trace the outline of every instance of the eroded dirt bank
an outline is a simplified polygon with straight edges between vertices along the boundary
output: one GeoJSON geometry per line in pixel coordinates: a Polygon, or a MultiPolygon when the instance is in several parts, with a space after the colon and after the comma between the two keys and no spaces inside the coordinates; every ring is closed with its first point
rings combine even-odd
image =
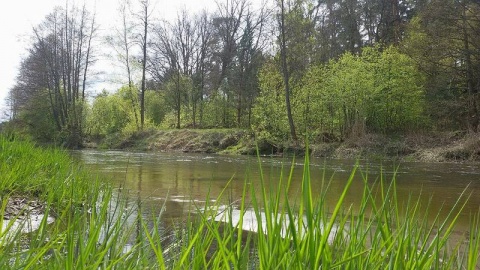
{"type": "MultiPolygon", "coordinates": [[[[314,141],[310,143],[310,152],[314,157],[337,158],[359,158],[394,159],[408,161],[441,162],[480,161],[480,134],[476,133],[456,132],[446,132],[444,133],[403,135],[394,137],[375,134],[367,134],[361,137],[338,142],[328,142],[314,141]]],[[[256,139],[254,133],[248,130],[232,129],[218,129],[206,130],[183,129],[179,130],[152,130],[126,137],[103,138],[85,143],[87,147],[115,149],[154,151],[167,151],[205,153],[240,154],[255,155],[257,147],[262,155],[290,155],[295,154],[300,155],[304,154],[305,145],[296,146],[290,143],[277,143],[262,139],[256,139]]]]}

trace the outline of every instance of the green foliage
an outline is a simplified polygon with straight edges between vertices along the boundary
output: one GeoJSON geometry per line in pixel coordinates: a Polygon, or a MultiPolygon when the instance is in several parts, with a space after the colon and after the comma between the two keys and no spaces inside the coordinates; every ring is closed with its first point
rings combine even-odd
{"type": "Polygon", "coordinates": [[[169,106],[171,110],[175,111],[177,121],[176,122],[176,127],[180,128],[181,124],[181,120],[182,108],[189,105],[189,96],[193,89],[192,79],[179,73],[177,70],[167,81],[165,87],[165,103],[169,106]]]}
{"type": "Polygon", "coordinates": [[[419,72],[413,59],[404,54],[400,53],[392,47],[388,47],[380,55],[372,49],[364,50],[364,58],[368,61],[377,58],[373,63],[373,86],[372,103],[368,106],[367,115],[367,123],[368,127],[377,132],[389,133],[399,131],[414,130],[421,126],[425,121],[423,115],[425,106],[424,101],[425,97],[423,85],[424,81],[423,73],[419,72]]]}
{"type": "MultiPolygon", "coordinates": [[[[375,47],[364,49],[360,56],[347,53],[343,55],[336,61],[331,61],[326,65],[312,66],[305,75],[302,82],[292,85],[292,103],[294,119],[299,130],[305,132],[305,136],[311,134],[328,133],[340,138],[347,138],[353,136],[361,136],[368,132],[394,133],[419,128],[425,122],[423,114],[425,105],[424,103],[423,78],[412,59],[391,47],[381,50],[375,47]]],[[[267,138],[284,141],[288,132],[284,104],[284,96],[281,77],[274,65],[270,64],[265,66],[260,74],[261,92],[255,107],[255,129],[267,138]]]]}
{"type": "Polygon", "coordinates": [[[260,93],[256,100],[253,110],[254,120],[254,128],[261,138],[269,139],[275,141],[284,141],[288,138],[289,130],[286,108],[285,101],[285,95],[282,76],[273,61],[270,61],[265,64],[261,70],[259,75],[260,93]]]}
{"type": "Polygon", "coordinates": [[[299,82],[308,68],[312,61],[311,58],[315,57],[315,41],[314,37],[315,33],[315,23],[309,14],[308,1],[298,0],[290,3],[285,15],[285,28],[287,52],[287,63],[292,84],[295,84],[299,82]]]}
{"type": "Polygon", "coordinates": [[[304,84],[300,91],[296,96],[299,101],[298,103],[300,106],[294,110],[302,114],[302,121],[297,121],[300,130],[304,131],[308,129],[313,133],[318,132],[337,133],[340,126],[340,119],[339,110],[335,109],[340,105],[338,102],[340,96],[327,88],[326,83],[330,80],[331,70],[326,66],[322,65],[318,65],[310,68],[306,74],[304,80],[304,84]]]}
{"type": "Polygon", "coordinates": [[[331,61],[327,67],[321,66],[311,68],[304,79],[304,85],[301,97],[307,110],[316,113],[308,116],[308,121],[312,124],[309,128],[343,135],[344,131],[346,125],[362,117],[362,113],[359,106],[362,101],[362,92],[369,88],[362,84],[369,80],[358,77],[359,73],[362,75],[368,74],[358,71],[364,69],[359,66],[360,62],[355,61],[355,57],[350,54],[346,54],[337,61],[331,61]]]}
{"type": "Polygon", "coordinates": [[[207,99],[209,100],[204,100],[203,107],[203,119],[202,126],[210,128],[231,127],[235,125],[235,110],[231,102],[232,101],[226,92],[221,93],[219,91],[207,99]]]}
{"type": "Polygon", "coordinates": [[[164,119],[168,111],[164,95],[164,93],[157,91],[146,91],[145,96],[145,102],[146,118],[151,120],[152,124],[156,126],[160,125],[164,119]]]}
{"type": "Polygon", "coordinates": [[[89,133],[93,135],[105,135],[121,131],[127,124],[128,118],[128,113],[125,109],[127,105],[122,103],[124,103],[124,101],[120,95],[110,95],[104,91],[103,93],[97,96],[94,101],[90,112],[88,116],[88,121],[89,133]]]}
{"type": "Polygon", "coordinates": [[[65,204],[69,199],[81,204],[88,197],[87,192],[92,183],[86,180],[88,176],[76,166],[72,165],[69,155],[63,151],[52,149],[43,150],[34,146],[33,143],[26,141],[11,141],[0,135],[0,176],[0,199],[5,196],[20,195],[39,197],[45,200],[50,199],[57,204],[65,204]],[[71,193],[74,188],[75,193],[71,193]]]}
{"type": "MultiPolygon", "coordinates": [[[[327,1],[293,0],[277,2],[277,8],[285,4],[283,20],[263,12],[252,12],[243,17],[245,1],[228,11],[230,5],[219,5],[218,13],[204,14],[195,18],[182,14],[176,23],[163,25],[151,33],[149,57],[153,72],[148,80],[158,83],[159,92],[145,91],[145,125],[172,127],[193,127],[255,128],[262,137],[277,141],[288,140],[281,85],[279,48],[285,45],[291,108],[293,112],[292,131],[297,128],[298,137],[316,137],[327,132],[340,140],[368,132],[395,133],[419,128],[427,124],[440,130],[459,129],[476,131],[480,126],[480,5],[478,1],[411,0],[407,1],[357,0],[327,1]],[[278,25],[275,32],[266,25],[278,25]]],[[[82,13],[82,23],[74,24],[79,17],[62,20],[74,13],[56,10],[40,26],[30,53],[22,63],[16,85],[10,91],[12,114],[16,117],[15,125],[21,132],[40,142],[56,142],[73,147],[81,145],[83,132],[103,136],[119,132],[132,133],[140,130],[139,89],[124,87],[112,95],[100,94],[93,104],[91,112],[86,116],[83,84],[88,81],[90,42],[86,42],[89,25],[93,22],[87,12],[82,13]],[[77,43],[74,52],[62,46],[77,43]],[[67,29],[78,30],[67,37],[63,32],[67,29]],[[83,61],[70,61],[75,56],[83,61]],[[77,62],[76,67],[66,67],[77,62]]],[[[130,80],[142,63],[130,62],[137,52],[128,45],[133,29],[127,20],[125,26],[125,48],[117,48],[119,54],[127,54],[132,59],[120,59],[127,65],[130,80]]]]}
{"type": "MultiPolygon", "coordinates": [[[[140,122],[138,94],[138,88],[125,86],[114,93],[110,94],[104,91],[96,97],[90,110],[87,119],[87,128],[88,134],[95,136],[105,136],[117,133],[132,134],[140,130],[140,122]]],[[[144,128],[149,128],[162,122],[165,116],[165,102],[161,93],[151,91],[147,91],[145,96],[146,114],[144,128]]]]}
{"type": "Polygon", "coordinates": [[[38,142],[50,142],[59,136],[59,132],[55,124],[55,123],[51,107],[46,103],[48,91],[45,89],[38,91],[35,95],[35,97],[26,101],[25,107],[29,109],[21,110],[18,115],[17,115],[13,124],[15,131],[38,142]]]}
{"type": "Polygon", "coordinates": [[[323,116],[322,122],[329,122],[327,131],[340,133],[341,137],[358,136],[368,132],[390,133],[418,128],[423,121],[424,95],[422,83],[423,79],[417,70],[412,59],[405,55],[400,53],[391,46],[382,51],[378,48],[365,48],[360,56],[356,56],[349,53],[345,54],[337,61],[331,61],[326,68],[316,68],[305,78],[306,91],[313,94],[319,102],[315,111],[327,112],[327,117],[323,116]],[[317,81],[322,76],[322,82],[317,81]]]}

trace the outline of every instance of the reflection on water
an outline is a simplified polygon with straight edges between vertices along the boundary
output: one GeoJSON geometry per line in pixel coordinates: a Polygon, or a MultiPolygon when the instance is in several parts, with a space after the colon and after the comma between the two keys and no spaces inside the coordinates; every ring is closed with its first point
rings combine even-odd
{"type": "MultiPolygon", "coordinates": [[[[107,175],[115,185],[121,186],[139,194],[150,206],[166,204],[165,216],[174,218],[183,216],[189,209],[191,199],[201,207],[205,200],[215,198],[225,189],[224,197],[232,202],[241,198],[244,184],[258,192],[261,174],[272,187],[276,187],[280,178],[286,178],[292,165],[292,158],[260,158],[262,170],[261,173],[258,158],[250,156],[230,156],[199,154],[166,153],[83,150],[73,152],[72,155],[82,161],[88,169],[107,175]]],[[[368,182],[373,185],[378,182],[382,173],[385,183],[389,184],[394,172],[397,176],[397,195],[400,202],[406,202],[410,196],[414,199],[420,198],[421,204],[425,206],[429,204],[432,217],[440,210],[444,215],[451,209],[462,192],[466,189],[466,193],[471,195],[459,222],[460,226],[467,228],[471,213],[477,213],[480,205],[480,169],[477,164],[421,163],[404,163],[398,164],[361,161],[357,175],[346,197],[346,203],[355,207],[362,195],[363,187],[362,174],[368,176],[368,182]]],[[[326,202],[332,209],[355,165],[355,160],[333,160],[311,159],[312,194],[320,194],[325,191],[325,185],[329,184],[326,202]]],[[[300,191],[303,168],[303,159],[296,159],[293,164],[293,179],[289,195],[290,200],[295,201],[300,191]]]]}
{"type": "MultiPolygon", "coordinates": [[[[260,230],[256,212],[252,209],[238,210],[240,209],[232,209],[227,206],[221,206],[214,209],[217,214],[214,218],[215,221],[230,224],[234,227],[241,226],[242,230],[246,231],[257,232],[260,230]]],[[[308,224],[306,217],[302,217],[303,223],[298,222],[298,216],[293,217],[291,221],[289,217],[282,216],[280,215],[270,217],[274,220],[273,222],[281,225],[280,234],[282,238],[288,237],[287,231],[288,231],[292,225],[299,234],[297,237],[304,238],[305,234],[305,230],[304,227],[299,227],[300,224],[308,224]]],[[[333,226],[328,234],[327,243],[332,244],[337,236],[337,235],[341,235],[339,232],[338,226],[333,226]]],[[[261,221],[261,226],[263,233],[268,234],[267,225],[267,217],[265,213],[261,212],[259,215],[261,221]]],[[[325,233],[324,225],[320,224],[321,233],[325,233]]]]}

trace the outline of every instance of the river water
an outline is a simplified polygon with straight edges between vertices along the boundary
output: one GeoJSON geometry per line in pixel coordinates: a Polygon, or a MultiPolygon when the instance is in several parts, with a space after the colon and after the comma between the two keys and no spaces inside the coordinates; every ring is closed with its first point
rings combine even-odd
{"type": "MultiPolygon", "coordinates": [[[[298,201],[303,171],[304,158],[288,158],[241,156],[230,156],[211,154],[169,153],[83,150],[72,152],[73,157],[82,162],[87,169],[105,176],[115,185],[130,190],[132,194],[139,194],[142,199],[152,205],[167,205],[163,217],[180,218],[188,212],[192,200],[199,202],[200,206],[207,197],[215,198],[225,189],[224,198],[233,201],[240,200],[245,183],[259,192],[261,174],[267,183],[277,186],[280,178],[288,174],[293,162],[293,177],[289,195],[291,201],[298,201]]],[[[381,174],[386,185],[390,184],[393,174],[396,173],[397,196],[400,204],[407,202],[409,198],[420,201],[423,206],[429,205],[429,213],[432,219],[439,212],[445,215],[454,206],[462,192],[470,196],[458,222],[459,231],[468,230],[470,216],[479,211],[480,201],[480,168],[478,164],[458,163],[399,163],[387,162],[383,163],[361,160],[353,183],[347,194],[345,205],[352,205],[354,209],[362,195],[364,184],[362,174],[367,176],[369,185],[378,184],[381,174]]],[[[328,181],[330,185],[326,197],[326,204],[332,208],[343,190],[346,182],[356,164],[356,160],[310,159],[310,166],[313,195],[322,194],[328,181]]]]}

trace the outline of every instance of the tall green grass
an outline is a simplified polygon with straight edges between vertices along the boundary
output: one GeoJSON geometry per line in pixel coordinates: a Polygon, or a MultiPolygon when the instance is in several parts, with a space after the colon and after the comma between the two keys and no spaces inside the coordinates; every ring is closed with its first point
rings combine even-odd
{"type": "Polygon", "coordinates": [[[421,205],[419,199],[413,198],[405,204],[397,201],[395,179],[380,178],[372,185],[367,176],[354,168],[334,208],[328,208],[326,201],[331,179],[324,178],[321,194],[314,194],[311,188],[308,156],[306,157],[301,188],[295,201],[288,200],[292,180],[293,165],[288,174],[272,181],[261,176],[261,190],[255,190],[246,175],[242,199],[225,207],[223,198],[228,198],[228,188],[216,199],[206,198],[206,202],[173,227],[165,228],[161,211],[149,211],[133,196],[104,184],[71,162],[67,154],[55,149],[38,149],[29,143],[10,141],[0,138],[0,194],[2,201],[0,217],[3,217],[8,198],[14,196],[34,197],[45,203],[45,212],[56,218],[50,225],[44,217],[38,230],[25,234],[18,228],[0,234],[0,269],[239,269],[476,269],[480,246],[480,238],[476,235],[480,228],[478,216],[472,217],[470,234],[453,239],[455,223],[468,197],[464,194],[446,217],[437,216],[433,221],[429,219],[428,207],[421,205]],[[361,174],[364,185],[356,210],[345,202],[345,197],[357,174],[361,174]],[[256,232],[244,231],[244,224],[253,220],[258,228],[256,232]],[[238,219],[233,218],[239,213],[238,219]]]}

